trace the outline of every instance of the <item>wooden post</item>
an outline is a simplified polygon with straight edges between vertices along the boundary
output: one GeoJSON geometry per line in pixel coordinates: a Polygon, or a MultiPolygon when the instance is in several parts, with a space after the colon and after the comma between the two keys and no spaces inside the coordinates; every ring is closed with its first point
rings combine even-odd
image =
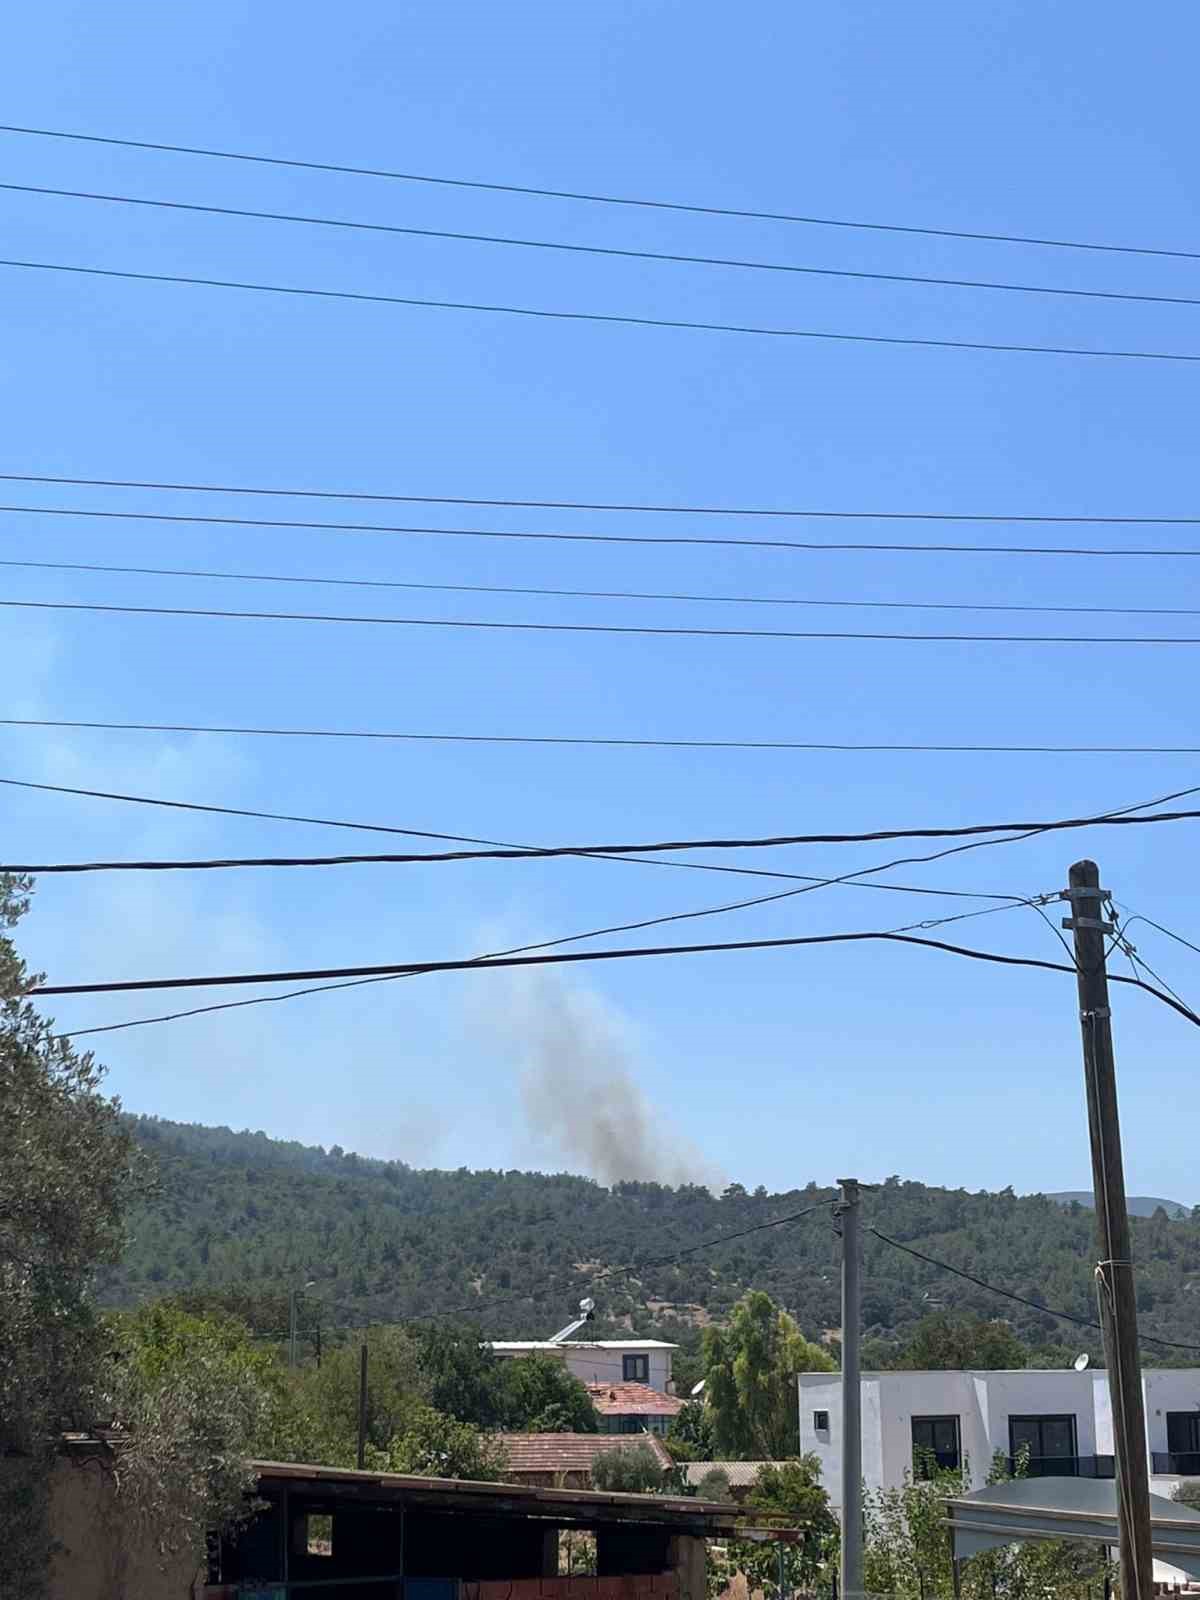
{"type": "Polygon", "coordinates": [[[1154,1590],[1146,1435],[1130,1233],[1123,1170],[1106,965],[1105,934],[1114,930],[1102,913],[1109,894],[1100,887],[1099,867],[1088,859],[1071,865],[1065,899],[1070,901],[1072,913],[1063,926],[1073,930],[1092,1161],[1099,1260],[1096,1273],[1113,1424],[1123,1600],[1150,1600],[1154,1590]]]}
{"type": "Polygon", "coordinates": [[[366,1433],[367,1425],[368,1375],[368,1346],[365,1340],[361,1347],[360,1358],[360,1371],[358,1421],[357,1466],[361,1471],[365,1464],[366,1433]]]}

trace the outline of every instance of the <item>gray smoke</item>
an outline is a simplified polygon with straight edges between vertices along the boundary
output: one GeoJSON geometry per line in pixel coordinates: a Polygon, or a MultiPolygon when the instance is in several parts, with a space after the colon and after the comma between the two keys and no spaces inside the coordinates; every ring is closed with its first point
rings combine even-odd
{"type": "Polygon", "coordinates": [[[518,1065],[520,1093],[528,1126],[538,1140],[606,1184],[637,1179],[671,1184],[698,1183],[712,1187],[720,1183],[717,1169],[689,1139],[672,1129],[671,1113],[653,1108],[635,1078],[637,1048],[626,1021],[610,1006],[590,991],[566,987],[556,979],[515,980],[509,990],[511,1004],[501,1021],[503,1032],[518,1065]]]}

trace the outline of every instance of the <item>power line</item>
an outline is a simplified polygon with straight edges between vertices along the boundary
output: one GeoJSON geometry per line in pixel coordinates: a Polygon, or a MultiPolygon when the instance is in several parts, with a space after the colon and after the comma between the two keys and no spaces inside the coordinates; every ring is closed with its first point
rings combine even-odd
{"type": "MultiPolygon", "coordinates": [[[[292,990],[280,995],[259,996],[247,1000],[222,1002],[175,1012],[75,1030],[63,1036],[69,1038],[179,1020],[203,1014],[267,1003],[275,1003],[338,989],[392,981],[412,974],[404,973],[370,977],[292,990]]],[[[991,836],[948,847],[926,855],[894,859],[836,877],[816,881],[817,887],[862,881],[869,873],[889,871],[901,866],[929,864],[951,856],[1008,843],[1019,842],[1042,831],[1034,828],[1028,832],[1002,837],[991,836]]],[[[1049,923],[1036,900],[1010,896],[989,897],[1032,906],[1049,923]]],[[[1123,815],[1146,808],[1147,802],[1112,810],[1108,815],[1123,815]]],[[[547,942],[549,947],[574,941],[569,938],[547,942]]],[[[915,925],[925,929],[936,927],[938,922],[915,925]]],[[[890,930],[899,933],[911,931],[911,926],[890,930]]],[[[575,938],[587,938],[588,933],[575,938]]],[[[957,891],[938,891],[953,894],[957,891]]]]}
{"type": "Polygon", "coordinates": [[[395,853],[322,857],[273,857],[37,864],[0,864],[0,873],[31,875],[118,870],[202,870],[241,867],[307,867],[360,864],[427,864],[466,860],[543,859],[573,856],[656,854],[689,849],[753,849],[816,845],[860,844],[903,839],[953,839],[1027,831],[1039,833],[1064,831],[1094,826],[1141,825],[1199,818],[1200,810],[1185,810],[1141,816],[1133,813],[1200,792],[1199,784],[1123,810],[1078,818],[1006,822],[946,827],[883,829],[852,833],[700,838],[649,842],[541,847],[508,847],[426,853],[395,853]]]}
{"type": "Polygon", "coordinates": [[[824,267],[805,264],[583,244],[575,242],[391,224],[351,218],[281,212],[0,181],[0,191],[219,216],[365,232],[613,258],[877,282],[946,287],[1090,299],[1114,302],[1200,306],[1200,298],[1183,296],[974,279],[824,267]]]}
{"type": "MultiPolygon", "coordinates": [[[[917,553],[1000,554],[1087,557],[1200,557],[1200,547],[1161,547],[1045,546],[778,540],[723,536],[619,534],[554,530],[512,530],[277,519],[0,504],[0,513],[186,525],[265,528],[342,533],[386,534],[506,540],[658,546],[737,547],[818,551],[917,553]]],[[[794,512],[768,512],[732,511],[695,514],[807,516],[826,518],[871,519],[874,513],[794,512]]],[[[317,491],[215,490],[211,492],[258,494],[325,494],[317,491]]],[[[939,520],[1004,521],[1000,518],[945,518],[939,520]]],[[[880,513],[889,520],[908,520],[906,514],[880,513]]],[[[931,520],[933,515],[913,514],[914,519],[931,520]]],[[[684,508],[629,508],[648,511],[684,508]]],[[[14,476],[0,473],[0,481],[14,476]]]]}
{"type": "MultiPolygon", "coordinates": [[[[886,1244],[927,1264],[963,1279],[988,1292],[1026,1306],[1045,1315],[1097,1331],[1102,1331],[1099,1323],[1063,1310],[1050,1307],[1032,1299],[992,1284],[964,1270],[932,1257],[909,1245],[903,1244],[872,1227],[866,1230],[886,1244]]],[[[1200,1345],[1177,1342],[1151,1335],[1143,1331],[1140,1336],[1145,1341],[1169,1348],[1200,1352],[1200,1345]]],[[[1134,981],[1122,978],[1114,981],[1129,982],[1134,981]]]]}
{"type": "Polygon", "coordinates": [[[1087,606],[817,598],[784,596],[574,589],[501,585],[435,583],[400,580],[334,577],[325,575],[236,572],[221,570],[167,568],[74,562],[0,560],[0,568],[82,572],[118,575],[159,576],[253,582],[562,598],[662,601],[821,608],[1143,616],[1200,616],[1200,608],[1087,606]]]}
{"type": "Polygon", "coordinates": [[[31,718],[0,718],[0,726],[92,730],[432,743],[648,749],[690,749],[865,753],[1107,755],[1200,755],[1200,745],[1097,745],[852,742],[514,735],[239,726],[31,718]]]}
{"type": "Polygon", "coordinates": [[[1011,635],[968,633],[910,633],[860,630],[810,630],[750,629],[680,626],[403,617],[154,606],[109,603],[0,599],[0,608],[229,620],[363,625],[413,628],[634,636],[763,639],[799,641],[826,641],[1048,645],[1200,646],[1200,637],[1176,636],[1121,636],[1011,635]]]}
{"type": "Polygon", "coordinates": [[[748,336],[906,347],[1189,363],[1200,363],[1200,353],[1132,349],[1061,346],[858,333],[691,320],[521,306],[486,302],[466,302],[297,285],[285,285],[193,275],[142,272],[66,263],[0,258],[0,267],[129,281],[236,290],[276,295],[554,320],[558,321],[720,333],[748,336]]]}
{"type": "MultiPolygon", "coordinates": [[[[361,491],[165,482],[0,472],[0,480],[90,487],[131,488],[200,493],[345,500],[526,509],[609,511],[706,516],[843,520],[1113,525],[1200,526],[1200,516],[1142,516],[1021,514],[843,510],[581,501],[415,495],[361,491]]],[[[11,507],[0,509],[33,510],[39,508],[11,507]]]]}
{"type": "Polygon", "coordinates": [[[1079,241],[1049,237],[864,221],[813,215],[717,206],[503,183],[267,155],[15,125],[0,125],[0,132],[265,165],[440,186],[625,207],[644,208],[710,216],[913,235],[1190,260],[1200,259],[1200,252],[1153,247],[1079,241]]]}
{"type": "MultiPolygon", "coordinates": [[[[0,777],[1,786],[196,812],[408,836],[506,848],[530,848],[505,841],[369,823],[160,798],[0,777]]],[[[628,864],[762,877],[821,885],[837,881],[810,875],[712,863],[701,863],[664,858],[599,854],[583,858],[628,864]]],[[[869,882],[854,874],[856,887],[943,897],[982,899],[1006,899],[1015,897],[932,887],[869,882]]]]}
{"type": "MultiPolygon", "coordinates": [[[[877,941],[895,942],[940,950],[983,962],[1074,974],[1074,966],[1038,958],[1011,956],[898,932],[871,931],[804,936],[766,940],[715,942],[693,945],[649,947],[481,959],[477,958],[377,966],[246,973],[61,985],[36,985],[24,991],[27,996],[42,996],[211,987],[351,977],[380,977],[613,960],[877,941]]],[[[1110,981],[1142,989],[1200,1028],[1200,1017],[1183,1003],[1136,978],[1110,974],[1110,981]]]]}

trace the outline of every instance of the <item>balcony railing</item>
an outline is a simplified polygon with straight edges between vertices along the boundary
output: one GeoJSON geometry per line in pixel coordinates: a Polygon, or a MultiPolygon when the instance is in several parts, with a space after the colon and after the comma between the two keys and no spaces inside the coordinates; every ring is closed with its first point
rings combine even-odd
{"type": "Polygon", "coordinates": [[[1009,1470],[1015,1475],[1020,1471],[1023,1459],[1025,1475],[1029,1477],[1076,1477],[1110,1479],[1115,1476],[1114,1458],[1110,1455],[1052,1456],[1008,1457],[1009,1470]]]}
{"type": "Polygon", "coordinates": [[[1156,1474],[1200,1477],[1200,1452],[1152,1452],[1152,1470],[1156,1474]]]}
{"type": "Polygon", "coordinates": [[[936,1471],[958,1471],[961,1464],[960,1453],[957,1449],[935,1451],[925,1447],[914,1448],[914,1477],[919,1480],[931,1479],[936,1471]]]}

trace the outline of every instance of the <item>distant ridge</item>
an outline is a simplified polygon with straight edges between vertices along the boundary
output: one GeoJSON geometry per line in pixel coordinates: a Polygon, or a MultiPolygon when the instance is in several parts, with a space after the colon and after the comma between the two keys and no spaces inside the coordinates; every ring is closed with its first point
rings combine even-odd
{"type": "MultiPolygon", "coordinates": [[[[1127,1200],[1127,1208],[1131,1215],[1150,1218],[1160,1206],[1172,1220],[1185,1219],[1190,1216],[1192,1208],[1173,1200],[1144,1196],[1130,1196],[1127,1200]]],[[[1089,1209],[1093,1207],[1093,1191],[1064,1191],[1047,1194],[1046,1198],[1064,1206],[1076,1203],[1089,1209]]]]}

